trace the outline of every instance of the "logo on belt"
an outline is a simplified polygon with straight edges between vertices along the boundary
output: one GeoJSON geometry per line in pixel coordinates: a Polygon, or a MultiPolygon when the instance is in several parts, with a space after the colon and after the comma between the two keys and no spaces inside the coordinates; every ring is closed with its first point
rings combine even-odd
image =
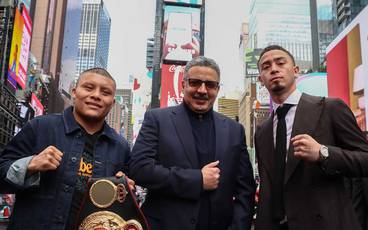
{"type": "Polygon", "coordinates": [[[100,211],[92,214],[86,217],[83,221],[79,227],[79,230],[113,230],[117,229],[126,230],[143,230],[143,229],[140,223],[134,219],[126,221],[123,218],[116,214],[112,212],[108,211],[100,211]]]}

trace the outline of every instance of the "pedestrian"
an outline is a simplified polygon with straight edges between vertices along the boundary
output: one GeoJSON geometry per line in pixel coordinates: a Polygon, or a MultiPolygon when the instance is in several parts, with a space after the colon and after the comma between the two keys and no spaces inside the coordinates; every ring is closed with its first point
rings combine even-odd
{"type": "MultiPolygon", "coordinates": [[[[37,117],[27,123],[21,130],[9,143],[0,154],[0,192],[14,192],[16,196],[15,206],[10,221],[8,229],[74,229],[78,221],[77,217],[83,197],[86,191],[88,179],[92,177],[109,177],[117,174],[122,176],[122,171],[126,171],[130,149],[127,141],[118,135],[104,120],[115,102],[116,82],[104,68],[93,68],[85,71],[81,74],[72,93],[74,105],[64,110],[63,114],[54,114],[37,117]]],[[[130,187],[134,187],[134,182],[129,180],[130,187]]]]}
{"type": "Polygon", "coordinates": [[[260,195],[255,229],[260,230],[286,229],[295,230],[319,230],[332,229],[336,230],[361,229],[350,198],[344,186],[344,176],[359,177],[368,176],[368,144],[357,124],[354,116],[349,108],[342,100],[313,96],[299,92],[296,88],[296,79],[299,69],[289,51],[278,45],[272,45],[263,49],[258,62],[259,74],[259,80],[269,91],[272,101],[272,115],[257,128],[255,135],[255,145],[260,177],[260,195]]]}
{"type": "Polygon", "coordinates": [[[219,90],[220,74],[220,69],[214,60],[201,56],[195,58],[188,62],[184,70],[183,89],[184,94],[183,103],[179,105],[162,109],[153,109],[146,112],[142,127],[133,148],[129,168],[129,174],[138,184],[148,188],[148,193],[142,208],[148,220],[151,230],[168,230],[175,229],[179,230],[226,229],[250,229],[253,214],[255,186],[252,169],[245,141],[244,126],[212,110],[219,90]]]}

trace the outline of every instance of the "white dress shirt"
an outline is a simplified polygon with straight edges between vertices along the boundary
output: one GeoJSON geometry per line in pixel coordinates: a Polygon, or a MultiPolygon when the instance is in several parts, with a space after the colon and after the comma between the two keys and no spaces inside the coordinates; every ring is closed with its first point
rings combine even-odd
{"type": "MultiPolygon", "coordinates": [[[[288,151],[289,147],[292,130],[293,125],[297,106],[301,97],[301,92],[296,89],[283,103],[295,105],[290,108],[285,117],[287,134],[286,148],[288,151]]],[[[278,104],[273,101],[272,100],[273,106],[273,113],[275,114],[273,118],[273,129],[274,147],[276,144],[276,134],[278,119],[277,120],[276,109],[282,104],[278,104]]],[[[286,156],[287,158],[287,153],[286,156]]]]}

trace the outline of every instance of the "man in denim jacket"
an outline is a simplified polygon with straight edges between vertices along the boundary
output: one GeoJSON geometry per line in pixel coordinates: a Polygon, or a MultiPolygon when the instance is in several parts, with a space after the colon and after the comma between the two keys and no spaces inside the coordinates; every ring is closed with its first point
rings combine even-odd
{"type": "MultiPolygon", "coordinates": [[[[61,114],[50,115],[38,117],[28,122],[18,134],[13,138],[0,155],[0,192],[16,192],[16,200],[14,209],[8,229],[71,229],[75,228],[79,209],[89,177],[121,176],[126,169],[126,165],[130,153],[130,149],[126,140],[121,137],[104,121],[115,101],[116,82],[106,70],[99,68],[94,68],[85,71],[80,76],[75,87],[72,92],[74,106],[68,108],[61,114]]],[[[130,187],[134,187],[134,182],[129,180],[130,187]]]]}

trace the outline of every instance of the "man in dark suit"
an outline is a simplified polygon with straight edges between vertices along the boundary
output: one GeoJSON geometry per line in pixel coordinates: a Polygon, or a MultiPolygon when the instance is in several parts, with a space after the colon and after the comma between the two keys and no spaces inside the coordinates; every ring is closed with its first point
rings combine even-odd
{"type": "Polygon", "coordinates": [[[130,175],[138,184],[148,188],[148,193],[142,208],[148,220],[151,230],[161,229],[165,230],[178,229],[188,230],[217,229],[250,229],[253,212],[255,185],[252,168],[246,147],[244,129],[242,125],[214,111],[213,106],[219,90],[220,70],[214,60],[204,57],[196,57],[185,66],[183,83],[184,102],[178,106],[161,109],[154,109],[146,112],[142,127],[133,148],[129,168],[130,175]]]}
{"type": "Polygon", "coordinates": [[[257,230],[287,229],[294,230],[321,230],[332,229],[336,230],[361,229],[351,201],[345,189],[343,176],[359,177],[368,175],[368,145],[366,139],[357,125],[355,118],[348,106],[338,99],[322,98],[300,93],[296,88],[295,79],[299,69],[295,64],[293,56],[286,50],[279,46],[274,45],[268,47],[261,53],[258,65],[260,73],[259,80],[269,91],[273,104],[272,116],[257,128],[255,136],[255,145],[261,184],[259,204],[256,225],[257,230]]]}

